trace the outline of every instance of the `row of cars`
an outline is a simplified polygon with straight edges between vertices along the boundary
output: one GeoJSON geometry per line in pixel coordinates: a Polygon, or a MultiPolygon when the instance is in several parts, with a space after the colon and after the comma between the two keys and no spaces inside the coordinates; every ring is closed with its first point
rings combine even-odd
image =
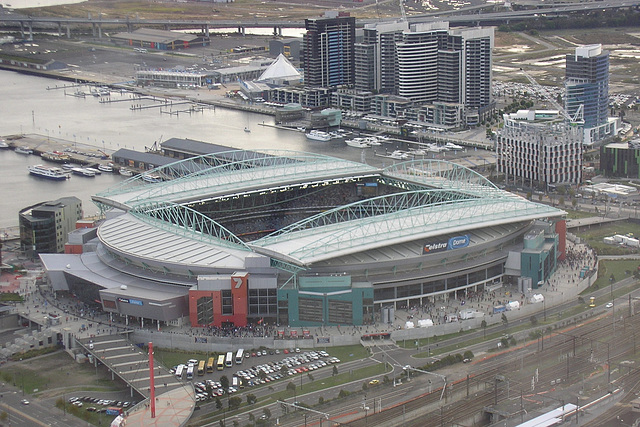
{"type": "MultiPolygon", "coordinates": [[[[319,369],[328,365],[340,363],[340,359],[331,356],[325,351],[313,351],[301,353],[296,353],[295,350],[289,351],[287,349],[286,353],[291,355],[278,362],[270,362],[235,372],[228,390],[230,395],[247,386],[255,386],[268,383],[274,381],[290,376],[319,369]]],[[[217,396],[222,396],[224,392],[222,385],[219,381],[208,380],[207,381],[195,383],[196,399],[199,402],[204,401],[217,396]],[[209,387],[211,391],[211,396],[207,390],[209,387]]]]}
{"type": "Polygon", "coordinates": [[[110,408],[113,411],[121,412],[122,410],[135,405],[137,402],[120,401],[108,399],[103,399],[87,396],[83,396],[81,397],[70,397],[67,401],[71,404],[78,407],[83,407],[85,404],[90,405],[99,405],[103,408],[98,408],[95,406],[87,406],[86,410],[90,412],[102,412],[107,413],[110,408]]]}
{"type": "Polygon", "coordinates": [[[238,378],[245,384],[251,386],[263,384],[283,378],[285,376],[292,376],[298,373],[306,372],[318,369],[322,367],[341,362],[338,358],[332,357],[325,351],[310,351],[312,352],[294,353],[278,362],[271,362],[255,366],[245,370],[237,371],[233,376],[238,378]]]}

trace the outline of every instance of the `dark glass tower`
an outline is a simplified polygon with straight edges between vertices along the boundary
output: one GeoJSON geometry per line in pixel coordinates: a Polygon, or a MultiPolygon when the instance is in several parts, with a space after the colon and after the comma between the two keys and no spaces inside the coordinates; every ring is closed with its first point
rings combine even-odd
{"type": "Polygon", "coordinates": [[[609,51],[603,51],[600,44],[583,46],[576,48],[575,53],[566,55],[566,109],[569,115],[573,117],[581,106],[583,106],[584,128],[591,128],[606,124],[608,120],[608,95],[609,73],[609,51]]]}

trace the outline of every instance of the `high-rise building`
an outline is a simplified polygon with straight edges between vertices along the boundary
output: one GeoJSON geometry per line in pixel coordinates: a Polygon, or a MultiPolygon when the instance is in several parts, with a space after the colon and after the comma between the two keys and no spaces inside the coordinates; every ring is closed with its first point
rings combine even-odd
{"type": "Polygon", "coordinates": [[[63,253],[68,233],[75,229],[76,222],[82,218],[82,201],[76,197],[64,197],[54,201],[46,202],[23,209],[19,214],[20,238],[21,250],[30,257],[40,253],[63,253]]]}
{"type": "Polygon", "coordinates": [[[355,44],[355,90],[374,91],[379,93],[398,94],[398,67],[397,44],[402,41],[402,33],[410,28],[405,20],[401,22],[388,22],[369,24],[365,25],[363,32],[363,42],[355,44]]]}
{"type": "Polygon", "coordinates": [[[325,18],[305,19],[306,32],[303,37],[303,49],[302,62],[305,74],[305,85],[315,87],[334,87],[344,85],[353,85],[355,72],[354,61],[355,27],[355,17],[341,16],[327,12],[325,18]]]}
{"type": "Polygon", "coordinates": [[[504,127],[499,130],[496,144],[497,168],[498,172],[504,174],[506,183],[548,190],[550,186],[561,184],[579,184],[582,180],[582,159],[583,149],[581,128],[568,124],[556,111],[521,110],[516,113],[504,114],[504,127]]]}
{"type": "Polygon", "coordinates": [[[450,29],[448,22],[439,22],[410,24],[402,22],[366,24],[362,43],[357,44],[355,50],[355,88],[384,94],[397,95],[412,101],[418,106],[437,103],[459,104],[464,106],[464,120],[466,124],[476,124],[495,107],[491,96],[493,28],[467,29],[450,29]]]}
{"type": "Polygon", "coordinates": [[[565,79],[566,95],[566,104],[565,109],[572,118],[581,110],[584,121],[584,129],[585,143],[590,144],[596,141],[617,133],[616,129],[617,119],[608,117],[609,95],[608,91],[609,81],[609,52],[602,49],[601,44],[596,44],[577,47],[574,53],[566,55],[566,75],[565,79]]]}

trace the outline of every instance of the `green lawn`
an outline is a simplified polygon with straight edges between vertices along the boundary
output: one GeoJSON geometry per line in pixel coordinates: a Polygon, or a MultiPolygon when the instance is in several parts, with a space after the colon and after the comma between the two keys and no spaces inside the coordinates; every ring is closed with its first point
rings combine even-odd
{"type": "Polygon", "coordinates": [[[603,237],[612,236],[616,234],[621,234],[623,235],[631,233],[635,236],[640,236],[640,224],[635,223],[628,221],[621,221],[592,227],[589,229],[581,230],[575,234],[586,241],[599,255],[614,255],[633,254],[638,253],[638,249],[610,245],[603,242],[603,237]]]}
{"type": "Polygon", "coordinates": [[[613,274],[613,281],[619,281],[632,275],[640,265],[640,260],[601,260],[599,263],[598,277],[594,284],[590,287],[591,291],[597,289],[608,286],[612,283],[611,279],[613,274]]]}

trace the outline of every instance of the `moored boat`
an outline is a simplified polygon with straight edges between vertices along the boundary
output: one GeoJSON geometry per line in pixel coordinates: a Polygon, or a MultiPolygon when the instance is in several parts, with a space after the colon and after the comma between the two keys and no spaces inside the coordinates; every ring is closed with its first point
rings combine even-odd
{"type": "Polygon", "coordinates": [[[120,175],[121,175],[125,176],[130,177],[134,175],[133,171],[130,170],[125,168],[120,168],[119,171],[120,175]]]}
{"type": "Polygon", "coordinates": [[[77,167],[72,169],[71,168],[71,172],[76,175],[87,177],[95,177],[95,173],[85,168],[81,168],[77,167]]]}
{"type": "Polygon", "coordinates": [[[162,180],[161,176],[159,175],[144,173],[146,174],[142,174],[142,179],[146,182],[150,183],[154,183],[161,182],[162,180]]]}
{"type": "Polygon", "coordinates": [[[27,167],[31,175],[53,180],[65,180],[69,178],[69,175],[63,170],[61,168],[41,165],[32,165],[27,167]]]}
{"type": "Polygon", "coordinates": [[[356,148],[366,148],[370,147],[368,143],[362,138],[355,138],[353,139],[347,140],[345,141],[348,146],[356,148]]]}
{"type": "Polygon", "coordinates": [[[250,133],[251,131],[249,127],[245,127],[244,130],[244,132],[250,133]]]}
{"type": "Polygon", "coordinates": [[[3,139],[0,139],[0,149],[5,149],[9,148],[9,144],[3,139]]]}
{"type": "Polygon", "coordinates": [[[87,168],[83,168],[86,170],[94,173],[94,175],[101,175],[101,171],[98,169],[90,167],[85,167],[87,168]]]}
{"type": "Polygon", "coordinates": [[[99,170],[106,173],[112,173],[113,171],[113,167],[110,165],[105,165],[101,164],[98,166],[98,170],[99,170]]]}
{"type": "Polygon", "coordinates": [[[23,154],[28,155],[32,154],[34,152],[30,148],[25,146],[26,147],[16,147],[14,151],[19,154],[23,154]]]}
{"type": "Polygon", "coordinates": [[[41,154],[41,157],[46,160],[58,163],[65,163],[71,160],[70,156],[67,154],[62,152],[56,151],[53,151],[49,152],[45,152],[41,154]]]}
{"type": "Polygon", "coordinates": [[[311,130],[310,132],[305,134],[306,137],[311,140],[322,141],[328,141],[332,139],[332,136],[328,133],[323,131],[315,130],[311,130]]]}

